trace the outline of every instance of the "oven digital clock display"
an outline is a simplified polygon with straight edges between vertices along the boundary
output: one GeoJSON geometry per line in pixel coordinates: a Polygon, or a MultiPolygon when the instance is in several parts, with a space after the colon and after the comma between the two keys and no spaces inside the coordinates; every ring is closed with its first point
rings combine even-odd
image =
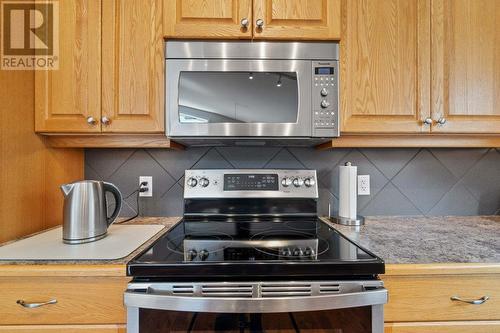
{"type": "Polygon", "coordinates": [[[278,179],[278,174],[224,174],[224,191],[247,191],[258,190],[277,191],[279,190],[278,179]]]}

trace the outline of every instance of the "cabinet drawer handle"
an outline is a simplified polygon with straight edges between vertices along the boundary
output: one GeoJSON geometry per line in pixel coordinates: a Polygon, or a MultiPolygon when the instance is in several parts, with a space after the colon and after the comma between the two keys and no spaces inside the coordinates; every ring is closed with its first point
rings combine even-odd
{"type": "Polygon", "coordinates": [[[475,305],[479,305],[485,303],[489,298],[488,296],[484,296],[478,299],[474,300],[469,300],[463,299],[458,296],[452,296],[450,299],[453,301],[457,301],[475,305]]]}
{"type": "Polygon", "coordinates": [[[53,299],[46,302],[36,303],[28,303],[23,300],[17,300],[16,304],[17,303],[26,308],[37,308],[46,305],[52,304],[56,304],[57,303],[57,299],[53,299]]]}

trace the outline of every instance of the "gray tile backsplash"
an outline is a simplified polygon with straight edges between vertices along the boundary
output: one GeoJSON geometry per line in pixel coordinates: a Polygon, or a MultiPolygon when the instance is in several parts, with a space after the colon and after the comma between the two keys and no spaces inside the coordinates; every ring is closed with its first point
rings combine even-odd
{"type": "Polygon", "coordinates": [[[137,188],[139,176],[153,176],[153,198],[140,198],[140,211],[142,216],[178,216],[182,214],[183,174],[186,168],[306,168],[318,170],[320,198],[318,202],[319,214],[327,215],[329,203],[335,211],[338,206],[338,166],[349,160],[358,166],[358,174],[369,174],[371,178],[371,196],[358,196],[358,213],[365,215],[462,215],[495,214],[500,208],[500,149],[336,149],[325,151],[318,151],[312,148],[241,147],[218,147],[214,148],[192,148],[182,151],[155,149],[87,149],[85,155],[85,178],[90,179],[99,179],[112,182],[118,186],[125,198],[121,216],[132,216],[137,209],[135,195],[128,196],[137,188]]]}

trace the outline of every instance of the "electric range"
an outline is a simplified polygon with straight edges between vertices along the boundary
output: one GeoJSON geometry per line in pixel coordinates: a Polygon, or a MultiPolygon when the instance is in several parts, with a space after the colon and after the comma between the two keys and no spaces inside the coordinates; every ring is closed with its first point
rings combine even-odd
{"type": "MultiPolygon", "coordinates": [[[[258,170],[187,170],[185,174],[184,201],[184,215],[181,221],[127,265],[127,275],[134,277],[125,294],[128,316],[128,328],[131,332],[152,331],[148,318],[155,314],[161,317],[157,321],[172,323],[158,330],[187,330],[196,322],[205,324],[202,330],[221,330],[215,320],[222,314],[240,318],[235,326],[252,327],[257,324],[243,314],[265,314],[270,317],[289,312],[291,317],[306,312],[314,317],[326,311],[368,311],[365,317],[371,318],[369,332],[383,332],[383,305],[387,300],[387,293],[377,275],[384,273],[384,261],[374,254],[356,244],[317,216],[318,193],[316,172],[312,170],[258,170]],[[198,320],[180,327],[168,318],[177,317],[195,313],[198,320]]],[[[309,323],[299,323],[309,327],[309,323]]],[[[273,329],[273,323],[267,328],[273,329]]]]}

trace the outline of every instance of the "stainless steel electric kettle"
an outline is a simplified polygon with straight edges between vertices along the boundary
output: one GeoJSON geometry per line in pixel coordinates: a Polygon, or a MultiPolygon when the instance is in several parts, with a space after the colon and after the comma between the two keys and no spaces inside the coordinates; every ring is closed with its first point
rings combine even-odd
{"type": "Polygon", "coordinates": [[[108,227],[114,222],[121,208],[122,202],[122,195],[118,188],[113,184],[101,181],[86,180],[73,183],[62,185],[61,189],[64,195],[63,222],[63,242],[69,244],[78,244],[90,242],[98,240],[106,236],[108,227]],[[106,192],[110,192],[114,197],[116,205],[113,212],[108,218],[107,213],[107,207],[106,192]]]}

